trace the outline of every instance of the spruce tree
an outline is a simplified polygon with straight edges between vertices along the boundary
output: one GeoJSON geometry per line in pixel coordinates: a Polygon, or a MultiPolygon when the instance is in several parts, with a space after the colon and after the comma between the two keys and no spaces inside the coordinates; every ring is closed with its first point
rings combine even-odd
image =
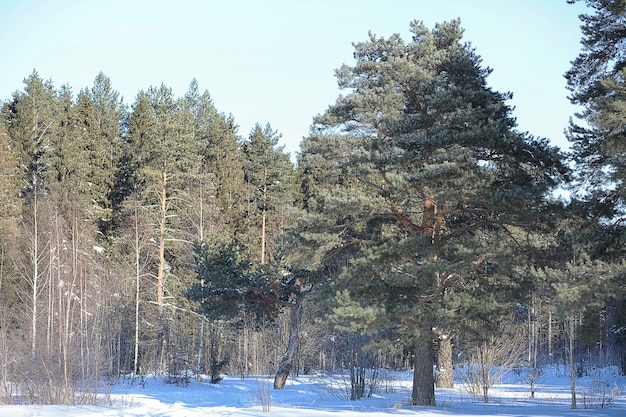
{"type": "Polygon", "coordinates": [[[269,124],[262,128],[258,123],[252,130],[248,139],[244,144],[243,149],[245,160],[244,170],[245,180],[248,185],[250,194],[246,219],[249,223],[248,239],[253,240],[251,253],[255,253],[259,256],[250,256],[251,259],[258,259],[259,263],[263,264],[276,258],[276,254],[279,249],[279,238],[285,231],[293,212],[290,208],[295,204],[295,170],[288,156],[284,151],[284,146],[278,146],[281,135],[272,129],[269,124]]]}
{"type": "Polygon", "coordinates": [[[210,120],[217,112],[207,91],[201,94],[196,79],[191,82],[187,92],[181,100],[181,109],[184,121],[190,127],[200,154],[200,161],[197,172],[189,176],[185,208],[187,212],[184,217],[187,222],[188,235],[190,240],[204,241],[209,234],[217,235],[223,233],[220,211],[217,206],[217,193],[215,177],[208,168],[204,155],[210,135],[210,120]]]}
{"type": "Polygon", "coordinates": [[[215,224],[222,234],[235,240],[242,250],[246,250],[246,213],[248,189],[245,181],[244,174],[245,157],[242,151],[242,142],[237,133],[238,128],[233,117],[220,113],[213,103],[207,91],[198,97],[198,104],[195,108],[195,133],[201,147],[200,151],[203,174],[210,178],[214,192],[213,205],[216,211],[215,224]]]}
{"type": "MultiPolygon", "coordinates": [[[[336,71],[339,86],[348,92],[323,114],[315,118],[311,136],[303,142],[300,166],[303,171],[307,214],[301,229],[302,241],[318,253],[310,259],[322,262],[345,260],[334,285],[360,292],[367,304],[378,306],[404,327],[415,356],[412,401],[413,405],[435,405],[433,372],[432,328],[438,326],[436,308],[446,296],[489,274],[497,240],[510,235],[510,230],[530,228],[545,195],[558,181],[565,169],[556,148],[549,146],[548,142],[516,131],[510,108],[505,103],[511,96],[491,90],[485,82],[490,70],[481,67],[481,60],[469,44],[463,43],[460,21],[451,21],[429,30],[420,22],[411,22],[412,41],[406,44],[398,34],[385,39],[370,34],[369,41],[354,44],[356,64],[352,67],[345,65],[336,71]]],[[[492,285],[510,286],[492,278],[492,285]]]]}
{"type": "Polygon", "coordinates": [[[115,178],[118,172],[123,149],[122,130],[126,115],[126,110],[118,92],[113,89],[111,80],[101,72],[96,77],[92,87],[82,89],[78,94],[76,102],[76,121],[78,137],[86,153],[83,163],[87,182],[87,193],[90,198],[93,214],[96,218],[101,232],[106,236],[113,227],[112,221],[113,211],[112,199],[115,193],[115,178]]]}
{"type": "Polygon", "coordinates": [[[14,152],[9,144],[9,138],[6,132],[6,125],[3,118],[0,118],[0,160],[4,162],[0,166],[0,299],[10,305],[18,300],[16,293],[16,285],[12,282],[15,275],[15,259],[18,259],[20,234],[19,227],[19,217],[22,211],[22,203],[19,197],[20,184],[18,175],[20,170],[14,152]]]}
{"type": "Polygon", "coordinates": [[[24,80],[24,90],[16,93],[8,104],[4,113],[10,144],[15,150],[21,170],[22,183],[26,184],[24,190],[24,196],[28,196],[41,187],[48,180],[49,174],[48,168],[49,164],[47,150],[51,148],[57,128],[58,120],[58,102],[56,97],[57,93],[51,82],[44,81],[35,70],[31,75],[24,80]]]}

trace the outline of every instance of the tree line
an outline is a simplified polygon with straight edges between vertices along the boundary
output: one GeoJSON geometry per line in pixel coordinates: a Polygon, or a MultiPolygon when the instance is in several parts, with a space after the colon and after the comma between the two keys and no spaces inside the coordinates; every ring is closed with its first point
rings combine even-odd
{"type": "Polygon", "coordinates": [[[435,405],[435,387],[451,387],[454,367],[466,366],[468,379],[486,401],[496,365],[526,366],[531,390],[543,364],[561,362],[568,366],[572,383],[572,407],[576,407],[575,380],[592,363],[626,365],[623,250],[623,147],[626,119],[624,35],[625,5],[617,1],[589,0],[595,14],[582,16],[583,48],[565,75],[573,103],[583,106],[566,132],[573,149],[566,154],[547,140],[518,130],[508,103],[512,94],[493,91],[486,82],[490,71],[464,36],[459,19],[429,27],[418,21],[410,22],[412,39],[375,37],[354,44],[354,63],[335,70],[343,94],[315,119],[294,164],[279,143],[282,135],[270,125],[257,124],[247,137],[240,136],[235,120],[217,109],[207,91],[201,92],[195,79],[181,98],[165,85],[140,91],[128,107],[103,72],[75,95],[68,85],[57,88],[34,71],[2,106],[0,120],[0,398],[9,403],[19,396],[30,402],[70,404],[93,402],[103,380],[158,374],[176,384],[205,373],[217,384],[224,374],[275,374],[274,388],[282,389],[290,373],[348,369],[353,400],[367,395],[368,369],[413,368],[412,405],[435,405]],[[568,190],[568,199],[557,196],[560,189],[568,190]]]}

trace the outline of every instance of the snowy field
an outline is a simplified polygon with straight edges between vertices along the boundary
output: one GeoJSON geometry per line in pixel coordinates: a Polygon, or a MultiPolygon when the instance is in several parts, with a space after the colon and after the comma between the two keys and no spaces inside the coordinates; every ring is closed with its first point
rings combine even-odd
{"type": "Polygon", "coordinates": [[[102,391],[101,406],[22,406],[18,405],[0,406],[0,416],[43,416],[47,417],[86,416],[137,416],[172,417],[217,416],[265,416],[269,414],[281,417],[351,417],[365,415],[372,417],[385,416],[436,416],[440,417],[485,416],[512,417],[600,416],[621,417],[626,416],[626,378],[620,377],[616,369],[593,370],[588,376],[577,378],[578,410],[570,409],[569,380],[564,369],[550,368],[538,378],[535,398],[530,398],[528,381],[522,373],[508,373],[503,383],[490,389],[490,404],[483,404],[482,397],[469,394],[462,384],[452,389],[440,389],[436,391],[437,407],[411,407],[406,404],[410,395],[411,373],[381,372],[372,397],[350,402],[346,377],[340,375],[330,376],[319,375],[290,378],[284,391],[272,390],[272,379],[264,377],[242,379],[238,377],[228,376],[217,386],[204,381],[191,380],[185,387],[165,383],[163,378],[147,378],[142,381],[123,381],[102,391]]]}

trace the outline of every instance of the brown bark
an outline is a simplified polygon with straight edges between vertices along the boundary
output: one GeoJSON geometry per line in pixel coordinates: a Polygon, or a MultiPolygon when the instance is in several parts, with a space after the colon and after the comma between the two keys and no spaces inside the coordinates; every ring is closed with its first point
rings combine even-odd
{"type": "Polygon", "coordinates": [[[301,294],[296,297],[293,305],[291,307],[291,316],[289,330],[289,338],[287,347],[279,366],[274,382],[274,389],[284,389],[285,384],[293,365],[293,361],[298,347],[298,343],[299,339],[298,334],[302,313],[302,303],[305,296],[301,294]]]}
{"type": "MultiPolygon", "coordinates": [[[[428,324],[428,320],[421,319],[422,324],[418,328],[414,346],[415,352],[413,382],[411,401],[411,405],[418,406],[436,406],[434,390],[435,382],[433,371],[434,356],[433,353],[433,339],[432,328],[428,324]]],[[[424,204],[422,222],[422,234],[434,244],[435,236],[437,229],[437,212],[434,197],[430,195],[423,195],[424,204]]],[[[430,260],[437,257],[436,253],[429,253],[430,260]]]]}
{"type": "Polygon", "coordinates": [[[411,405],[416,406],[436,406],[435,397],[433,367],[433,351],[432,346],[433,342],[431,330],[423,327],[417,334],[414,348],[415,352],[414,365],[413,384],[411,401],[411,405]]]}
{"type": "Polygon", "coordinates": [[[424,210],[422,223],[422,227],[424,236],[431,239],[431,242],[434,238],[435,227],[436,221],[436,207],[435,202],[432,196],[424,196],[424,210]]]}

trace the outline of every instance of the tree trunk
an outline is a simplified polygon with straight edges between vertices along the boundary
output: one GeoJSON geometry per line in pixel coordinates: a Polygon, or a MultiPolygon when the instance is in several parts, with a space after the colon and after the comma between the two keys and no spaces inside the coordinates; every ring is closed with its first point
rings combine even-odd
{"type": "Polygon", "coordinates": [[[263,197],[262,220],[261,238],[260,261],[261,264],[265,264],[265,250],[266,242],[265,244],[266,236],[266,215],[267,193],[267,170],[266,168],[264,174],[263,197]]]}
{"type": "Polygon", "coordinates": [[[158,241],[158,257],[157,284],[156,292],[158,313],[160,317],[163,315],[164,303],[165,273],[165,267],[166,263],[165,258],[165,237],[167,217],[167,171],[165,167],[162,176],[163,180],[159,198],[160,202],[159,238],[158,241]]]}
{"type": "Polygon", "coordinates": [[[439,388],[454,388],[453,366],[452,359],[452,344],[451,342],[452,336],[444,333],[441,329],[433,328],[434,333],[438,336],[438,344],[437,361],[435,379],[436,377],[436,386],[439,388]]]}
{"type": "Polygon", "coordinates": [[[570,379],[571,403],[571,409],[577,409],[577,403],[575,387],[575,376],[576,378],[574,363],[574,343],[575,327],[575,323],[573,318],[571,318],[566,326],[569,345],[568,356],[570,379]]]}
{"type": "Polygon", "coordinates": [[[416,406],[436,406],[434,386],[435,382],[433,372],[433,342],[431,334],[431,329],[422,328],[417,335],[414,348],[415,350],[414,367],[413,384],[411,401],[411,405],[416,406]]]}
{"type": "Polygon", "coordinates": [[[135,201],[134,213],[135,251],[135,287],[134,320],[134,337],[133,360],[133,377],[137,376],[139,372],[138,357],[139,359],[139,323],[140,301],[140,288],[141,266],[140,262],[141,258],[139,234],[138,211],[138,202],[135,201]]]}
{"type": "Polygon", "coordinates": [[[274,389],[284,389],[287,378],[292,368],[294,357],[298,347],[298,334],[302,311],[302,303],[304,299],[304,295],[301,294],[296,297],[295,303],[291,306],[291,314],[288,345],[282,359],[274,381],[274,389]]]}
{"type": "Polygon", "coordinates": [[[35,174],[33,174],[33,182],[32,182],[34,191],[33,206],[33,229],[32,233],[33,239],[33,249],[31,253],[31,257],[33,269],[32,286],[32,305],[31,328],[31,353],[33,357],[35,357],[37,348],[37,325],[38,307],[39,279],[40,272],[39,270],[40,254],[39,250],[38,205],[38,192],[37,179],[35,174]]]}
{"type": "Polygon", "coordinates": [[[552,322],[552,312],[548,310],[548,353],[550,360],[553,358],[553,346],[552,341],[553,337],[552,322]]]}
{"type": "Polygon", "coordinates": [[[218,384],[223,378],[222,371],[223,373],[224,360],[220,356],[220,332],[219,325],[220,324],[216,323],[211,326],[210,331],[209,356],[210,354],[210,380],[212,384],[218,384]]]}
{"type": "Polygon", "coordinates": [[[201,316],[201,322],[199,339],[199,343],[197,357],[196,371],[199,376],[202,369],[202,360],[204,348],[205,328],[205,316],[203,313],[201,316]]]}
{"type": "Polygon", "coordinates": [[[166,161],[164,163],[164,169],[162,175],[163,180],[159,198],[160,202],[159,236],[158,241],[158,266],[156,282],[157,322],[157,333],[155,362],[161,372],[165,367],[163,361],[166,354],[166,333],[167,333],[164,314],[164,308],[166,272],[165,246],[168,214],[167,213],[167,182],[168,178],[166,161]]]}
{"type": "MultiPolygon", "coordinates": [[[[536,382],[539,372],[537,365],[538,347],[539,342],[536,321],[533,317],[535,314],[534,307],[528,308],[528,368],[530,383],[530,394],[531,398],[535,398],[536,382]]],[[[548,336],[550,339],[550,334],[548,336]]]]}
{"type": "MultiPolygon", "coordinates": [[[[432,331],[434,326],[430,326],[431,321],[421,318],[421,323],[416,330],[414,366],[413,385],[412,390],[411,405],[418,406],[436,406],[434,389],[435,381],[433,370],[434,357],[433,352],[433,344],[432,331]]],[[[432,244],[437,238],[436,234],[441,230],[438,224],[443,218],[442,211],[438,211],[433,195],[422,195],[424,201],[424,205],[422,219],[422,233],[432,244]]],[[[428,256],[430,261],[434,261],[437,257],[436,251],[430,251],[428,256]]]]}

